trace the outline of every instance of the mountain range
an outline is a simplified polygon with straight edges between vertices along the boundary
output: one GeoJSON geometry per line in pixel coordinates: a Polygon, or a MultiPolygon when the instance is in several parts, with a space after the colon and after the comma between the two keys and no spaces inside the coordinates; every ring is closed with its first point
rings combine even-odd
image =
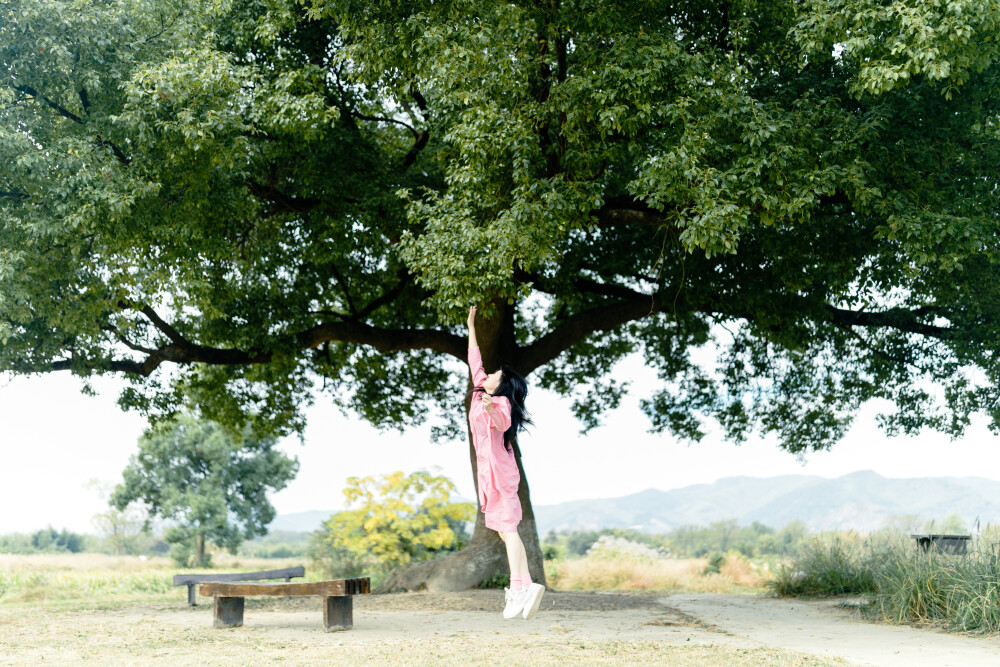
{"type": "MultiPolygon", "coordinates": [[[[978,519],[982,526],[1000,522],[1000,481],[974,477],[952,478],[887,478],[871,471],[860,471],[832,479],[817,476],[789,475],[764,478],[732,477],[671,490],[649,489],[623,497],[577,500],[551,505],[536,505],[534,509],[540,536],[551,530],[562,531],[621,527],[659,533],[684,525],[707,525],[715,521],[734,519],[743,526],[756,521],[777,529],[794,520],[803,521],[812,531],[853,529],[862,531],[880,528],[893,516],[916,515],[925,520],[943,520],[957,513],[970,527],[978,519]]],[[[312,531],[331,515],[331,511],[313,511],[278,516],[270,527],[276,530],[312,531]]]]}

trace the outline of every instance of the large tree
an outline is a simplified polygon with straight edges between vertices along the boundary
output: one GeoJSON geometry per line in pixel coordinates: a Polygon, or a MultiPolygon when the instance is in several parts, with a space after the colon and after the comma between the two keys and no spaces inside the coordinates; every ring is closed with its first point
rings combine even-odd
{"type": "MultiPolygon", "coordinates": [[[[697,440],[711,418],[736,442],[755,431],[776,433],[790,452],[825,448],[842,436],[863,402],[882,397],[896,406],[881,417],[890,434],[933,428],[958,436],[977,412],[998,423],[997,176],[998,7],[996,1],[894,2],[871,0],[468,1],[196,0],[78,2],[4,0],[0,14],[0,59],[6,79],[0,102],[0,368],[16,372],[119,373],[133,381],[120,403],[157,417],[192,402],[207,416],[237,425],[248,418],[279,432],[299,428],[313,389],[380,427],[406,428],[432,417],[442,437],[462,431],[465,343],[459,323],[472,302],[488,317],[477,330],[487,369],[505,360],[538,384],[570,396],[586,429],[619,402],[629,383],[610,374],[618,359],[639,352],[663,382],[642,404],[654,429],[697,440]],[[690,351],[702,345],[717,356],[711,369],[694,364],[690,351]]],[[[502,546],[479,517],[470,545],[458,555],[399,577],[398,586],[465,587],[503,567],[502,546]]],[[[520,491],[533,576],[543,574],[526,480],[520,491]]]]}

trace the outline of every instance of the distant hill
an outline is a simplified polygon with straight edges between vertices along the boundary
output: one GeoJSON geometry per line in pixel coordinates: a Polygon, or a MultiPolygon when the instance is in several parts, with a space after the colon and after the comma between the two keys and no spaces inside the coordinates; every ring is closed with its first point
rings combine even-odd
{"type": "Polygon", "coordinates": [[[981,478],[933,478],[889,479],[870,471],[862,471],[834,479],[792,475],[765,478],[735,477],[668,491],[651,489],[619,498],[582,500],[534,507],[540,534],[554,530],[596,529],[608,527],[627,527],[649,532],[665,532],[682,525],[705,525],[717,520],[736,519],[741,525],[757,521],[777,529],[794,520],[804,521],[812,531],[839,529],[871,530],[882,527],[889,516],[918,515],[923,518],[941,520],[958,513],[970,526],[978,517],[983,527],[988,523],[1000,523],[1000,482],[981,478]]]}
{"type": "MultiPolygon", "coordinates": [[[[983,526],[1000,523],[1000,481],[974,477],[893,479],[883,477],[871,471],[862,471],[831,479],[816,476],[790,475],[765,478],[735,477],[721,479],[711,484],[700,484],[667,491],[649,489],[623,497],[579,500],[552,505],[536,505],[534,509],[540,536],[551,530],[601,529],[619,527],[659,533],[684,525],[706,525],[715,521],[733,519],[744,525],[757,521],[777,529],[794,520],[802,520],[812,531],[831,530],[871,530],[879,528],[892,516],[911,515],[940,520],[958,513],[970,526],[978,517],[983,526]]],[[[272,530],[307,532],[315,530],[336,510],[313,511],[277,515],[270,526],[272,530]]]]}

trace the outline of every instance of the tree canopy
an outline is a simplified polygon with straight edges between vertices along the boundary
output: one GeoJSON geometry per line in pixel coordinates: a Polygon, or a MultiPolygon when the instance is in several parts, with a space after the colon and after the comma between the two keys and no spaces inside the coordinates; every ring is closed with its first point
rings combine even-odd
{"type": "MultiPolygon", "coordinates": [[[[299,429],[313,385],[378,426],[406,428],[456,403],[467,377],[453,359],[465,359],[460,319],[470,303],[482,303],[497,327],[484,357],[507,361],[542,385],[571,396],[586,428],[618,402],[629,384],[610,376],[616,360],[637,351],[658,371],[662,384],[642,402],[654,429],[696,439],[710,418],[738,441],[754,430],[772,433],[792,452],[826,447],[842,436],[861,404],[876,397],[893,401],[882,420],[891,433],[931,427],[958,436],[977,412],[998,423],[997,174],[998,2],[979,0],[890,4],[880,0],[602,1],[133,0],[125,3],[4,0],[0,6],[0,62],[7,82],[0,92],[0,369],[16,372],[120,373],[134,381],[120,401],[156,417],[193,403],[209,417],[236,425],[257,414],[260,428],[299,429]],[[691,349],[709,345],[717,360],[711,369],[693,363],[691,349]]],[[[460,432],[459,410],[444,410],[443,434],[460,432]]]]}

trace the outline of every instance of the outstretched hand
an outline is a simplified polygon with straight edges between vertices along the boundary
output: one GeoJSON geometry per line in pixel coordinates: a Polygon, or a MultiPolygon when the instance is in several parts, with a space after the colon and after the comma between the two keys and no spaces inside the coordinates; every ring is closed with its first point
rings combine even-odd
{"type": "Polygon", "coordinates": [[[470,309],[468,319],[468,325],[471,330],[474,327],[477,308],[476,306],[471,306],[470,309]]]}

